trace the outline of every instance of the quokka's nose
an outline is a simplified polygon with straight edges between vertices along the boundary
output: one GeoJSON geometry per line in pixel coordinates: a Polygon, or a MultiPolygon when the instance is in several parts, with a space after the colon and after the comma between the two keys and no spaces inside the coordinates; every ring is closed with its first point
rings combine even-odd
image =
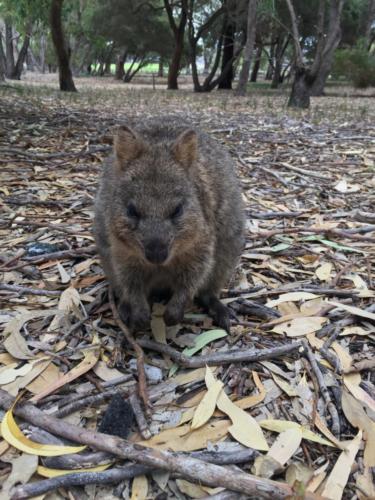
{"type": "Polygon", "coordinates": [[[148,261],[154,264],[161,264],[167,259],[168,255],[168,246],[160,240],[155,239],[148,242],[145,246],[145,255],[148,261]]]}

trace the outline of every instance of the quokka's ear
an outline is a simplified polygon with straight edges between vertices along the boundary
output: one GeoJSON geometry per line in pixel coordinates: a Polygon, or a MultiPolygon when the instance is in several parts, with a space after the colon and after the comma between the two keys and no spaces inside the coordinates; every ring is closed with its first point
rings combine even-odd
{"type": "Polygon", "coordinates": [[[196,132],[190,129],[183,132],[179,135],[175,141],[172,146],[172,151],[174,156],[176,160],[188,168],[196,159],[198,154],[198,140],[196,132]]]}
{"type": "Polygon", "coordinates": [[[130,128],[122,124],[117,130],[114,137],[114,150],[116,158],[118,161],[120,166],[122,166],[128,162],[140,156],[144,150],[144,144],[141,138],[130,128]]]}

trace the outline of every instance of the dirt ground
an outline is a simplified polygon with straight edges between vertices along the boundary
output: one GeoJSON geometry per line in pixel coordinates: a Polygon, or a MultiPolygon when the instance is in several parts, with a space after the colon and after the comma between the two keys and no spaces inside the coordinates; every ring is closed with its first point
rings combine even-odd
{"type": "MultiPolygon", "coordinates": [[[[282,498],[293,493],[312,498],[375,498],[372,470],[375,466],[375,395],[374,362],[375,318],[375,139],[373,90],[359,91],[344,86],[328,88],[327,97],[313,98],[310,111],[292,111],[287,108],[287,90],[250,89],[246,97],[236,97],[229,91],[195,95],[187,81],[180,91],[153,90],[148,84],[118,84],[107,78],[79,78],[76,95],[58,92],[55,75],[28,75],[25,81],[0,87],[0,272],[0,326],[4,329],[0,353],[0,407],[6,409],[7,396],[22,394],[44,412],[70,424],[126,437],[130,442],[177,453],[176,464],[147,468],[138,448],[128,456],[142,465],[112,456],[98,437],[96,451],[56,457],[36,457],[25,453],[18,441],[0,440],[0,480],[7,495],[19,481],[17,492],[33,496],[60,488],[53,498],[98,498],[258,498],[282,498]],[[93,201],[103,158],[110,153],[113,130],[118,124],[164,115],[173,115],[179,124],[185,122],[204,129],[229,149],[241,180],[247,215],[246,245],[234,279],[221,296],[232,312],[231,335],[217,329],[201,310],[187,311],[185,324],[166,329],[157,308],[150,331],[137,334],[137,341],[144,347],[148,388],[152,405],[151,417],[146,423],[137,390],[136,353],[126,344],[116,366],[110,368],[121,332],[108,305],[107,286],[95,249],[92,233],[93,201]],[[83,478],[87,472],[50,480],[50,469],[78,469],[106,463],[112,467],[83,478]],[[187,475],[178,464],[198,457],[207,464],[187,475]],[[229,483],[236,474],[253,482],[254,476],[263,482],[260,488],[229,483]],[[131,395],[128,406],[108,405],[114,394],[131,395]],[[219,464],[219,481],[209,481],[208,462],[219,464]],[[212,378],[222,381],[223,389],[214,396],[212,378]],[[195,429],[196,419],[203,415],[204,424],[195,429]]],[[[65,444],[66,435],[52,436],[26,423],[22,427],[35,442],[65,444]]]]}

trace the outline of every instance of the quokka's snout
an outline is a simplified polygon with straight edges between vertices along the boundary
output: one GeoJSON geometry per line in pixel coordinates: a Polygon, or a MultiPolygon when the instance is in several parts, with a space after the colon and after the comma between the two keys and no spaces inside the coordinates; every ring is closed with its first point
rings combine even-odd
{"type": "Polygon", "coordinates": [[[147,260],[148,261],[153,264],[162,264],[168,259],[169,253],[169,247],[168,243],[158,238],[154,238],[147,241],[144,246],[144,253],[147,260]]]}

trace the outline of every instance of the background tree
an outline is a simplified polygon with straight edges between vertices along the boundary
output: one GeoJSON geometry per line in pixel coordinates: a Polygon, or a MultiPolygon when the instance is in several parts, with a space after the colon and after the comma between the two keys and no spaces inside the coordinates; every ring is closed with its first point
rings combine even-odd
{"type": "Polygon", "coordinates": [[[63,0],[52,0],[51,3],[50,16],[51,34],[57,57],[59,69],[59,78],[60,90],[65,91],[77,91],[74,83],[70,66],[70,50],[66,43],[62,25],[62,12],[63,0]]]}
{"type": "Polygon", "coordinates": [[[294,79],[288,105],[294,107],[308,108],[310,104],[310,96],[322,93],[324,85],[332,66],[334,52],[339,43],[341,35],[340,21],[344,0],[330,0],[328,20],[326,25],[326,4],[325,0],[319,0],[318,19],[316,30],[316,41],[314,58],[310,66],[305,58],[300,41],[300,36],[297,18],[292,0],[286,0],[291,22],[294,51],[294,79]]]}
{"type": "Polygon", "coordinates": [[[188,0],[181,0],[174,5],[170,0],[164,0],[164,4],[167,14],[169,22],[174,38],[174,48],[172,57],[169,65],[168,78],[168,89],[174,90],[178,89],[178,75],[180,70],[184,47],[184,40],[188,14],[188,0]]]}
{"type": "Polygon", "coordinates": [[[247,26],[246,31],[246,43],[243,52],[243,58],[242,67],[240,72],[238,85],[237,88],[237,95],[246,95],[247,85],[249,78],[250,69],[252,61],[254,48],[256,34],[256,30],[257,8],[258,0],[248,0],[247,26]]]}

